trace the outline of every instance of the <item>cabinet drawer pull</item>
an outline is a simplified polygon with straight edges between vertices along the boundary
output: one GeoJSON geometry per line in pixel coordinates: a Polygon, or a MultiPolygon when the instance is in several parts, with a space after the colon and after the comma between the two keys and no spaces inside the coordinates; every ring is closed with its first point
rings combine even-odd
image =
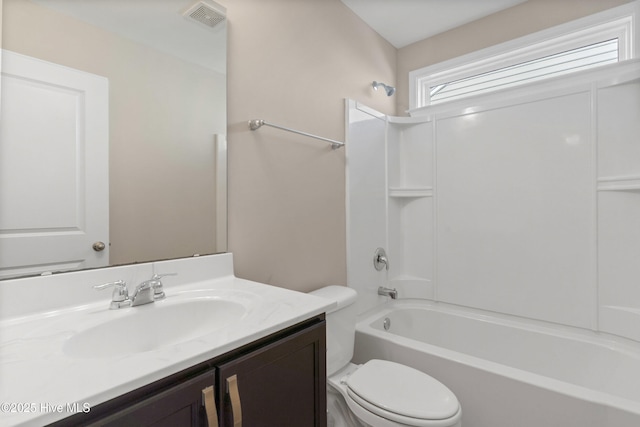
{"type": "Polygon", "coordinates": [[[216,411],[214,390],[213,386],[209,386],[202,390],[202,404],[205,408],[206,415],[207,419],[207,423],[208,427],[218,427],[217,410],[216,411]]]}
{"type": "Polygon", "coordinates": [[[227,378],[227,385],[229,396],[231,401],[233,421],[233,427],[242,427],[242,413],[241,404],[238,387],[237,374],[227,378]]]}

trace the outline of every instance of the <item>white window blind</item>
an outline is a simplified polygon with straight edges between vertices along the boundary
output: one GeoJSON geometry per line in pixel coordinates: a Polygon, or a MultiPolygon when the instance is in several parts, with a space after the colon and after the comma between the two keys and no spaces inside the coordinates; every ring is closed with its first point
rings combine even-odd
{"type": "Polygon", "coordinates": [[[612,39],[529,61],[469,77],[429,87],[431,105],[442,102],[501,89],[595,67],[618,62],[619,58],[618,51],[618,39],[612,39]]]}

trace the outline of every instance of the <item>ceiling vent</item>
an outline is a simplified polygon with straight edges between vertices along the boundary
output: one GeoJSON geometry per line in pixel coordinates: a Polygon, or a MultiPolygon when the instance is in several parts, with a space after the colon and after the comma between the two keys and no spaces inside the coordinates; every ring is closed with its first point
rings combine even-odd
{"type": "Polygon", "coordinates": [[[183,16],[190,20],[194,21],[207,27],[212,28],[226,19],[225,14],[225,9],[221,6],[202,1],[199,1],[184,11],[183,16]]]}

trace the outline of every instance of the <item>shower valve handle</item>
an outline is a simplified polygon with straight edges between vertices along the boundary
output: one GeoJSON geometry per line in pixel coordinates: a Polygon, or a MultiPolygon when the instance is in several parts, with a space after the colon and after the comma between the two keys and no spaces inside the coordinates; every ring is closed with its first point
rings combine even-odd
{"type": "Polygon", "coordinates": [[[384,267],[388,272],[389,268],[389,263],[385,250],[382,248],[377,248],[374,254],[373,262],[374,266],[374,267],[377,271],[381,271],[384,267]]]}

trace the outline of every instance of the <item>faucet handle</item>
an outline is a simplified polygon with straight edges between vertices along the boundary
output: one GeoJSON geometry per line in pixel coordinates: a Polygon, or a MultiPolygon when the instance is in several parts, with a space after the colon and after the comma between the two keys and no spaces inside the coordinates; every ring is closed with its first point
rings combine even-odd
{"type": "Polygon", "coordinates": [[[94,289],[101,290],[111,287],[114,287],[110,309],[116,309],[125,306],[129,305],[131,302],[129,298],[127,286],[125,281],[121,280],[118,280],[114,282],[110,282],[93,286],[94,289]]]}
{"type": "Polygon", "coordinates": [[[154,274],[152,278],[152,280],[157,280],[167,276],[175,276],[178,274],[176,273],[165,273],[163,274],[154,274]]]}
{"type": "Polygon", "coordinates": [[[154,291],[153,300],[163,300],[166,296],[163,289],[163,284],[161,280],[163,277],[170,276],[174,276],[178,273],[174,273],[156,274],[154,273],[150,281],[154,291]]]}
{"type": "Polygon", "coordinates": [[[113,296],[113,301],[122,301],[128,298],[128,290],[126,286],[126,282],[122,280],[118,280],[114,282],[110,282],[93,286],[94,289],[101,290],[111,287],[114,287],[113,296]]]}

